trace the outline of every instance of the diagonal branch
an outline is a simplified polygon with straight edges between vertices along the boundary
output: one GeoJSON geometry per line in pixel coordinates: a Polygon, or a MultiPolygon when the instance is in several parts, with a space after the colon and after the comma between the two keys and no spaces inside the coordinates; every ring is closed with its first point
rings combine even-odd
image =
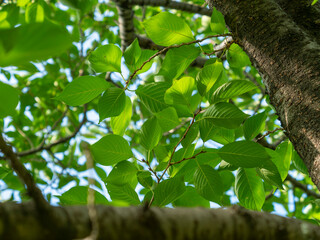
{"type": "Polygon", "coordinates": [[[17,156],[13,151],[12,147],[7,144],[3,137],[1,131],[0,134],[0,149],[9,160],[9,164],[11,167],[16,173],[21,180],[26,186],[27,191],[29,195],[34,201],[36,204],[36,206],[40,212],[46,212],[49,208],[49,204],[45,199],[42,194],[41,191],[36,185],[33,178],[29,172],[25,167],[20,161],[17,156]]]}
{"type": "MultiPolygon", "coordinates": [[[[47,145],[41,144],[37,147],[26,151],[19,152],[18,151],[17,156],[21,156],[19,157],[30,155],[39,152],[43,150],[48,150],[57,145],[67,142],[76,136],[77,134],[80,130],[82,126],[86,123],[87,119],[86,115],[87,111],[87,105],[84,105],[84,115],[82,120],[72,134],[66,137],[58,139],[58,140],[47,145]]],[[[43,142],[44,144],[44,141],[43,142]]]]}
{"type": "Polygon", "coordinates": [[[304,191],[307,195],[312,196],[316,198],[320,199],[320,194],[317,193],[309,189],[308,188],[307,186],[301,183],[291,176],[289,175],[287,175],[286,180],[290,182],[293,186],[298,188],[304,191]]]}

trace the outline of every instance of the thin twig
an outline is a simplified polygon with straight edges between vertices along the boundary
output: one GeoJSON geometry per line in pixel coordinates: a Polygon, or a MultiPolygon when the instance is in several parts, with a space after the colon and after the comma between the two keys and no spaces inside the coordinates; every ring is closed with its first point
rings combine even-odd
{"type": "Polygon", "coordinates": [[[231,36],[231,34],[220,34],[218,35],[211,35],[201,39],[192,41],[190,42],[183,43],[176,45],[172,45],[164,48],[156,53],[147,60],[137,69],[131,74],[126,82],[125,89],[124,87],[125,91],[127,89],[130,82],[134,77],[138,71],[139,71],[149,62],[154,58],[158,56],[166,51],[170,49],[177,48],[188,45],[199,43],[207,39],[217,37],[222,37],[231,36]]]}
{"type": "Polygon", "coordinates": [[[170,166],[181,163],[182,162],[186,160],[194,159],[199,155],[207,152],[203,150],[201,151],[200,152],[196,154],[191,157],[187,158],[183,158],[183,159],[176,162],[172,162],[171,161],[170,166]]]}
{"type": "Polygon", "coordinates": [[[277,128],[271,131],[268,131],[260,137],[255,140],[257,142],[258,142],[267,136],[277,131],[282,130],[282,131],[285,129],[281,128],[277,128]]]}
{"type": "Polygon", "coordinates": [[[153,173],[152,174],[156,177],[158,183],[160,180],[159,181],[159,176],[157,174],[152,168],[150,164],[147,160],[143,159],[140,161],[146,164],[147,164],[148,168],[149,171],[153,173]]]}
{"type": "Polygon", "coordinates": [[[87,120],[86,114],[87,112],[87,105],[84,105],[84,110],[83,114],[84,114],[82,121],[80,123],[76,128],[72,134],[66,137],[59,139],[51,144],[45,145],[45,141],[44,141],[37,147],[26,151],[20,152],[17,153],[17,155],[21,157],[33,154],[43,150],[47,150],[53,147],[62,143],[64,143],[75,137],[87,120]]]}

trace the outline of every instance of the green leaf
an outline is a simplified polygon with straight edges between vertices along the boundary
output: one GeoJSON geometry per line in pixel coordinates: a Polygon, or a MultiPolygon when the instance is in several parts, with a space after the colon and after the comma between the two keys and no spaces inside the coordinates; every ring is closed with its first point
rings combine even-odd
{"type": "Polygon", "coordinates": [[[276,166],[272,161],[273,160],[267,160],[265,161],[264,161],[261,167],[256,168],[256,170],[259,176],[270,184],[275,186],[279,188],[279,189],[283,189],[282,184],[282,180],[279,172],[276,166]]]}
{"type": "Polygon", "coordinates": [[[165,58],[161,66],[161,68],[158,74],[156,75],[160,75],[164,76],[165,80],[170,82],[174,79],[177,79],[194,60],[198,57],[200,53],[200,49],[190,45],[186,46],[183,46],[179,48],[170,49],[166,54],[165,58]]]}
{"type": "Polygon", "coordinates": [[[112,201],[115,201],[120,200],[128,203],[131,205],[139,205],[140,203],[140,201],[138,195],[129,183],[117,185],[109,183],[107,185],[107,189],[112,201]]]}
{"type": "Polygon", "coordinates": [[[203,118],[208,120],[212,122],[215,125],[231,129],[239,127],[240,125],[248,115],[244,113],[235,106],[233,104],[227,103],[217,103],[212,105],[204,112],[203,118]]]}
{"type": "Polygon", "coordinates": [[[15,111],[15,109],[19,101],[19,97],[18,92],[16,89],[11,86],[0,81],[0,103],[1,101],[0,108],[0,118],[3,118],[10,115],[14,115],[15,111]]]}
{"type": "Polygon", "coordinates": [[[125,184],[127,183],[131,185],[131,187],[135,188],[137,184],[136,174],[138,170],[136,166],[132,163],[128,161],[121,161],[114,166],[108,176],[106,180],[108,184],[110,183],[116,185],[120,185],[125,184]]]}
{"type": "Polygon", "coordinates": [[[133,66],[135,69],[136,65],[136,64],[141,55],[141,49],[139,45],[138,39],[136,38],[125,51],[124,54],[125,61],[128,66],[133,66]]]}
{"type": "Polygon", "coordinates": [[[122,89],[114,87],[112,87],[107,89],[103,95],[99,100],[98,106],[99,112],[100,122],[104,119],[108,117],[114,117],[120,115],[124,109],[126,104],[126,98],[125,91],[122,89]]]}
{"type": "Polygon", "coordinates": [[[234,97],[239,96],[245,93],[257,88],[252,82],[245,80],[235,80],[226,83],[219,87],[214,93],[211,98],[211,102],[214,103],[222,101],[233,98],[234,97]]]}
{"type": "Polygon", "coordinates": [[[169,107],[155,114],[156,118],[157,118],[163,132],[169,131],[170,130],[174,128],[180,124],[180,122],[178,118],[178,116],[175,109],[173,107],[169,107]]]}
{"type": "Polygon", "coordinates": [[[211,21],[210,25],[211,29],[214,34],[223,34],[226,28],[226,26],[225,22],[224,17],[220,11],[216,10],[215,6],[214,8],[213,6],[212,12],[211,21]]]}
{"type": "Polygon", "coordinates": [[[145,171],[145,170],[143,171],[138,171],[137,173],[137,177],[138,181],[142,186],[146,188],[151,189],[154,183],[155,183],[152,178],[151,176],[151,172],[149,171],[145,171]]]}
{"type": "Polygon", "coordinates": [[[191,77],[184,77],[180,79],[173,81],[173,83],[171,87],[166,91],[164,98],[165,102],[168,104],[174,105],[179,104],[184,105],[191,106],[190,98],[191,98],[193,90],[194,90],[195,82],[193,78],[191,77]]]}
{"type": "MultiPolygon", "coordinates": [[[[76,186],[63,193],[60,197],[59,195],[58,197],[60,201],[60,204],[65,205],[87,205],[88,187],[86,186],[76,186]]],[[[108,201],[105,196],[104,196],[100,193],[96,191],[95,192],[95,203],[98,204],[108,204],[108,201]]]]}
{"type": "Polygon", "coordinates": [[[110,123],[113,133],[118,135],[123,136],[125,132],[127,127],[129,126],[132,115],[132,104],[130,98],[127,96],[126,98],[125,107],[123,111],[119,115],[115,117],[111,117],[111,119],[110,123]]]}
{"type": "Polygon", "coordinates": [[[195,173],[194,174],[194,182],[195,188],[199,194],[207,200],[215,202],[219,204],[221,203],[221,197],[223,193],[223,184],[220,176],[218,172],[208,165],[199,165],[195,173]]]}
{"type": "MultiPolygon", "coordinates": [[[[132,72],[141,67],[150,57],[154,55],[157,51],[152,50],[148,49],[143,49],[141,52],[140,58],[139,58],[134,66],[128,66],[128,67],[132,72]]],[[[143,73],[149,70],[152,65],[153,62],[155,58],[153,58],[153,59],[145,64],[142,69],[137,72],[136,75],[143,73]]]]}
{"type": "Polygon", "coordinates": [[[246,120],[243,126],[244,138],[245,136],[246,140],[251,140],[257,136],[264,128],[265,122],[267,117],[265,113],[264,112],[262,113],[257,114],[253,116],[252,116],[246,120]]]}
{"type": "Polygon", "coordinates": [[[292,159],[294,165],[297,170],[307,175],[308,175],[308,170],[305,164],[298,154],[295,150],[293,150],[293,154],[292,159]]]}
{"type": "Polygon", "coordinates": [[[158,118],[153,117],[151,118],[150,118],[142,125],[141,130],[141,142],[140,142],[143,147],[148,150],[152,150],[158,143],[162,136],[162,131],[157,119],[158,118]]]}
{"type": "Polygon", "coordinates": [[[90,76],[81,76],[76,78],[70,83],[67,86],[60,95],[55,98],[58,100],[60,100],[71,106],[77,106],[82,105],[89,102],[95,98],[99,95],[104,91],[110,87],[110,84],[108,83],[103,79],[98,77],[90,76]]]}
{"type": "Polygon", "coordinates": [[[174,206],[179,207],[197,207],[201,206],[202,207],[209,208],[210,206],[210,202],[199,195],[194,187],[188,186],[186,188],[186,192],[178,199],[175,201],[174,202],[174,206]]]}
{"type": "Polygon", "coordinates": [[[276,151],[279,155],[279,159],[273,162],[276,164],[276,165],[280,173],[282,180],[283,181],[284,181],[287,175],[290,168],[290,165],[293,154],[293,148],[292,143],[288,141],[285,141],[283,142],[277,146],[276,151]]]}
{"type": "Polygon", "coordinates": [[[14,4],[7,4],[3,6],[1,6],[0,17],[0,28],[13,28],[19,21],[19,7],[18,7],[14,4]]]}
{"type": "Polygon", "coordinates": [[[219,78],[219,77],[223,70],[223,66],[222,63],[217,61],[213,64],[210,64],[203,67],[197,76],[197,81],[198,89],[200,94],[203,95],[210,90],[217,81],[219,78]]]}
{"type": "Polygon", "coordinates": [[[103,165],[110,166],[123,160],[126,160],[133,156],[133,155],[129,146],[128,142],[123,138],[121,136],[109,134],[102,138],[91,146],[91,150],[94,156],[96,162],[103,165]]]}
{"type": "Polygon", "coordinates": [[[218,153],[221,158],[225,161],[233,165],[240,167],[251,168],[256,167],[260,167],[266,160],[270,159],[270,157],[266,151],[260,144],[250,141],[237,141],[239,142],[234,142],[226,145],[220,149],[218,153]]]}
{"type": "Polygon", "coordinates": [[[29,61],[38,60],[45,60],[53,56],[57,56],[69,48],[72,44],[71,36],[66,29],[52,23],[46,22],[42,23],[27,24],[11,29],[0,29],[0,67],[23,64],[29,61]]]}
{"type": "Polygon", "coordinates": [[[25,12],[25,19],[26,23],[44,22],[45,16],[44,9],[42,4],[44,3],[40,2],[35,2],[28,4],[28,5],[25,12]]]}
{"type": "Polygon", "coordinates": [[[310,5],[313,5],[317,3],[319,1],[317,0],[313,0],[312,4],[310,5]]]}
{"type": "Polygon", "coordinates": [[[192,144],[193,141],[198,137],[199,131],[199,124],[195,123],[190,127],[190,128],[184,139],[181,142],[181,143],[183,147],[187,147],[192,144]]]}
{"type": "Polygon", "coordinates": [[[194,39],[192,32],[188,25],[180,18],[168,12],[162,12],[146,20],[143,24],[148,35],[154,43],[164,46],[168,46],[181,43],[193,41],[194,39]]]}
{"type": "Polygon", "coordinates": [[[169,87],[168,83],[164,83],[158,82],[160,83],[153,83],[142,85],[140,85],[136,91],[136,93],[141,101],[145,105],[148,110],[154,113],[158,112],[168,107],[168,105],[164,103],[164,96],[166,91],[169,87]]]}
{"type": "Polygon", "coordinates": [[[260,211],[263,205],[265,200],[265,196],[264,187],[261,179],[253,168],[240,168],[237,173],[235,181],[235,192],[242,206],[249,209],[260,211]]]}
{"type": "Polygon", "coordinates": [[[176,177],[174,178],[168,179],[161,182],[157,185],[154,191],[154,200],[153,204],[160,207],[162,206],[166,206],[166,205],[175,201],[185,192],[186,188],[182,177],[176,177]]]}
{"type": "Polygon", "coordinates": [[[99,47],[89,55],[89,62],[91,63],[91,67],[97,72],[121,72],[121,61],[122,53],[120,49],[120,48],[113,44],[108,44],[99,47]]]}
{"type": "Polygon", "coordinates": [[[251,65],[251,63],[248,56],[247,55],[241,48],[238,44],[233,43],[229,48],[227,52],[227,58],[228,62],[231,67],[240,68],[246,66],[251,65]]]}
{"type": "Polygon", "coordinates": [[[232,129],[227,129],[222,127],[218,127],[213,124],[210,120],[206,119],[200,119],[199,123],[199,127],[201,139],[205,142],[211,139],[212,140],[221,144],[227,144],[233,142],[235,139],[235,131],[232,129]]]}

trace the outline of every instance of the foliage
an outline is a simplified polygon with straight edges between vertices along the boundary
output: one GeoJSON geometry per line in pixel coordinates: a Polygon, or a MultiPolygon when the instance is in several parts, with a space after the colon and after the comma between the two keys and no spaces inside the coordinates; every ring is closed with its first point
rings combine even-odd
{"type": "MultiPolygon", "coordinates": [[[[233,42],[216,51],[215,45],[221,46],[229,34],[222,15],[215,8],[211,17],[170,10],[163,11],[161,7],[134,8],[136,34],[146,34],[154,43],[168,48],[164,50],[142,49],[137,38],[122,52],[117,24],[118,13],[114,2],[82,1],[17,1],[2,4],[0,12],[0,63],[1,71],[0,94],[0,128],[41,189],[48,201],[54,204],[87,204],[87,176],[96,178],[95,191],[96,204],[110,204],[118,206],[140,205],[146,202],[153,206],[215,206],[213,202],[223,207],[238,203],[248,209],[274,212],[303,219],[318,218],[319,205],[312,196],[286,179],[288,173],[298,177],[300,182],[315,190],[308,176],[306,167],[283,133],[274,110],[269,104],[261,78],[240,46],[233,42]],[[91,142],[90,149],[95,161],[93,169],[87,169],[86,161],[79,146],[82,139],[91,142]],[[201,68],[192,62],[199,57],[207,59],[205,65],[201,68]],[[279,206],[283,207],[284,211],[279,212],[279,206]]],[[[1,152],[0,172],[2,197],[11,200],[24,201],[29,198],[9,164],[1,152]]]]}

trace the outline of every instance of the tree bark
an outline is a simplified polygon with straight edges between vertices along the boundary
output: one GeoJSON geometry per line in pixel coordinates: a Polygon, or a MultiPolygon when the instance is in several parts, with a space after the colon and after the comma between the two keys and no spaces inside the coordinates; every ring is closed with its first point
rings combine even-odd
{"type": "MultiPolygon", "coordinates": [[[[270,239],[305,240],[320,239],[320,227],[298,220],[286,218],[270,214],[245,210],[244,208],[236,207],[225,209],[183,208],[172,209],[168,208],[139,208],[135,207],[119,208],[104,206],[97,206],[97,210],[100,230],[98,239],[119,240],[151,240],[183,240],[193,240],[197,239],[205,240],[214,239],[225,240],[270,239]]],[[[31,202],[22,204],[10,203],[0,204],[0,239],[9,240],[41,240],[62,239],[66,240],[83,238],[89,235],[91,231],[91,225],[87,207],[83,206],[59,207],[52,207],[56,221],[50,227],[40,218],[34,205],[31,202]]]]}
{"type": "Polygon", "coordinates": [[[249,56],[253,64],[258,70],[263,78],[272,105],[274,106],[287,135],[308,168],[310,176],[320,191],[320,36],[320,3],[311,6],[312,1],[300,0],[261,0],[249,1],[227,0],[207,0],[210,7],[215,6],[225,17],[226,23],[239,43],[249,56]]]}

